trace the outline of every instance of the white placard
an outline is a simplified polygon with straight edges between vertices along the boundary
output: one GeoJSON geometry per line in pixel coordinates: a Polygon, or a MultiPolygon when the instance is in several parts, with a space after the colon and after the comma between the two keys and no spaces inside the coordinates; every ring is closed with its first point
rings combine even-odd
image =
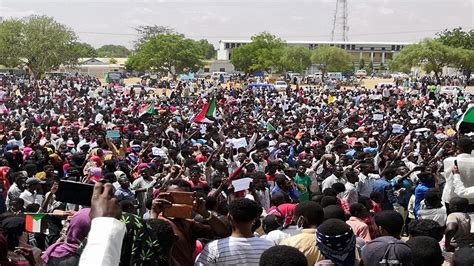
{"type": "Polygon", "coordinates": [[[233,144],[233,148],[237,149],[241,147],[247,147],[248,145],[247,140],[246,142],[246,138],[240,138],[236,139],[235,138],[231,139],[226,140],[228,141],[226,142],[231,143],[233,144]]]}
{"type": "Polygon", "coordinates": [[[251,178],[244,178],[240,179],[232,181],[232,184],[234,188],[234,192],[238,192],[241,191],[246,190],[249,188],[250,184],[251,183],[253,179],[251,178]]]}
{"type": "Polygon", "coordinates": [[[384,119],[384,115],[382,114],[373,114],[373,120],[376,121],[380,121],[384,119]]]}

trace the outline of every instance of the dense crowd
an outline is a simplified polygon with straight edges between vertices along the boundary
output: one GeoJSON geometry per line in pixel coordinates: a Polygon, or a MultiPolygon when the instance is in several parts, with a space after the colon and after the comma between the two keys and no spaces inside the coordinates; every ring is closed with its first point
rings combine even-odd
{"type": "MultiPolygon", "coordinates": [[[[468,131],[457,128],[456,124],[470,107],[471,101],[469,94],[440,95],[436,86],[423,81],[376,88],[306,85],[290,86],[282,93],[263,85],[246,89],[245,82],[219,84],[202,80],[193,85],[180,81],[160,82],[166,88],[152,93],[131,93],[87,76],[37,80],[14,78],[5,80],[0,88],[0,265],[315,265],[474,265],[474,236],[469,212],[474,211],[474,172],[473,141],[468,131]],[[63,200],[59,195],[65,180],[94,186],[89,206],[63,200]],[[39,231],[31,230],[32,221],[41,224],[39,231]],[[31,220],[32,214],[43,214],[39,220],[31,220]]],[[[70,193],[67,198],[82,197],[84,190],[70,193]]]]}

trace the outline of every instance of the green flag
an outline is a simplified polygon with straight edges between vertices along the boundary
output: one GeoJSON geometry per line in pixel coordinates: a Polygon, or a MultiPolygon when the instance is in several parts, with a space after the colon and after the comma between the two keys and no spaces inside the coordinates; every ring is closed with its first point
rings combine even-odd
{"type": "Polygon", "coordinates": [[[463,115],[458,122],[456,127],[458,132],[461,133],[465,133],[474,132],[474,107],[470,107],[463,115]]]}
{"type": "Polygon", "coordinates": [[[267,122],[266,129],[267,127],[267,131],[276,131],[276,130],[271,124],[267,122]]]}

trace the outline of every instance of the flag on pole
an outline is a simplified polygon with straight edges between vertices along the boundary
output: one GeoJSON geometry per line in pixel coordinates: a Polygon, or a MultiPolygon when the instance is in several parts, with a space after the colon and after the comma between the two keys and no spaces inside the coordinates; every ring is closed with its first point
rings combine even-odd
{"type": "Polygon", "coordinates": [[[205,103],[205,104],[200,112],[194,117],[193,121],[197,123],[212,123],[214,122],[208,118],[216,116],[215,115],[216,104],[216,100],[215,98],[211,98],[213,99],[208,103],[205,103]]]}
{"type": "Polygon", "coordinates": [[[25,231],[32,233],[41,233],[46,231],[47,225],[42,218],[47,215],[43,213],[44,214],[26,214],[25,219],[25,231]]]}
{"type": "Polygon", "coordinates": [[[153,115],[155,111],[154,104],[155,103],[150,103],[150,104],[145,106],[139,110],[139,117],[144,116],[142,115],[148,114],[153,115]]]}
{"type": "Polygon", "coordinates": [[[276,129],[269,123],[267,123],[266,127],[267,131],[276,131],[276,129]]]}
{"type": "Polygon", "coordinates": [[[470,107],[462,116],[458,122],[456,128],[459,133],[465,133],[474,132],[474,107],[470,107]]]}
{"type": "Polygon", "coordinates": [[[327,102],[328,100],[328,104],[334,103],[336,100],[336,98],[331,95],[329,95],[328,98],[327,102]]]}

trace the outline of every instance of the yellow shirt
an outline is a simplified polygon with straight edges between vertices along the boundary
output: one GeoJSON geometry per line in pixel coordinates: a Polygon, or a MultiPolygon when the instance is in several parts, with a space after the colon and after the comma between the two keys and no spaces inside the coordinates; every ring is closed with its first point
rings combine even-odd
{"type": "Polygon", "coordinates": [[[302,229],[300,234],[290,237],[281,241],[279,245],[285,245],[294,247],[301,251],[307,258],[308,266],[313,266],[317,262],[326,258],[322,255],[316,245],[316,228],[310,228],[308,229],[302,229]]]}

